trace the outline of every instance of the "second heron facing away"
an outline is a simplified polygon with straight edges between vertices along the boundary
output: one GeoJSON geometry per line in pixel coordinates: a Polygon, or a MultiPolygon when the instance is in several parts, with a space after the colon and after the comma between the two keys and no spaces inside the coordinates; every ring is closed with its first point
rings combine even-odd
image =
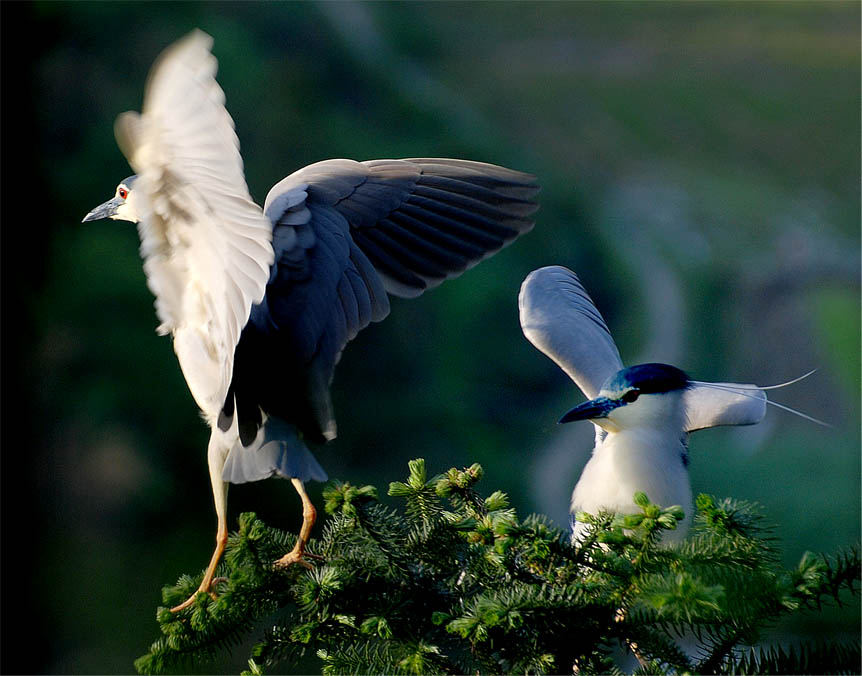
{"type": "MultiPolygon", "coordinates": [[[[270,190],[262,211],[249,197],[236,135],[215,75],[217,66],[210,37],[197,30],[165,50],[150,72],[142,113],[123,113],[114,126],[118,143],[137,174],[120,183],[113,198],[89,213],[84,221],[108,218],[137,222],[148,285],[155,295],[160,334],[172,334],[178,360],[191,392],[211,428],[208,463],[218,521],[216,548],[198,591],[209,591],[227,539],[227,485],[278,476],[291,479],[303,502],[303,525],[295,547],[275,564],[301,563],[316,513],[302,482],[327,478],[304,441],[325,442],[337,435],[329,389],[336,365],[347,342],[372,321],[382,320],[389,312],[388,294],[408,298],[459,274],[531,229],[537,189],[533,176],[494,165],[453,159],[380,160],[361,162],[341,159],[315,163],[288,176],[270,190]]],[[[190,606],[193,596],[172,610],[190,606]]]]}
{"type": "MultiPolygon", "coordinates": [[[[633,500],[635,492],[644,492],[652,502],[665,507],[680,505],[686,514],[676,530],[665,533],[665,542],[684,539],[692,520],[692,494],[688,473],[688,434],[697,430],[724,425],[750,425],[764,418],[767,401],[763,389],[755,385],[693,381],[682,370],[667,364],[650,363],[624,368],[610,331],[574,271],[554,265],[533,271],[523,282],[519,298],[520,320],[525,335],[535,346],[558,364],[572,379],[589,400],[565,413],[560,423],[589,419],[595,426],[595,449],[574,489],[570,508],[573,516],[582,511],[595,514],[601,511],[628,513],[639,511],[633,500]]],[[[574,520],[572,533],[577,540],[585,526],[574,520]]]]}

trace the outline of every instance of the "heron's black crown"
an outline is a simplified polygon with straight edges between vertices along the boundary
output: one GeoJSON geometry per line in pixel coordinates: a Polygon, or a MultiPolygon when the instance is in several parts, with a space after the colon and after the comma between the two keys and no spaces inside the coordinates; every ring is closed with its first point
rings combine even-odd
{"type": "Polygon", "coordinates": [[[607,384],[604,389],[615,391],[623,391],[634,387],[642,394],[662,393],[686,389],[691,385],[691,381],[685,372],[673,366],[660,363],[648,363],[625,368],[616,373],[607,384]]]}

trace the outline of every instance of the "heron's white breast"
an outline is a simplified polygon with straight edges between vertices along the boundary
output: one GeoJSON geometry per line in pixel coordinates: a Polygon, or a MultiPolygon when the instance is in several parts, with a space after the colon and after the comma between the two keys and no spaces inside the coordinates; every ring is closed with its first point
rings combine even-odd
{"type": "Polygon", "coordinates": [[[665,540],[682,539],[690,526],[693,508],[690,481],[682,459],[685,449],[679,436],[661,430],[638,428],[608,434],[596,447],[573,491],[571,506],[572,513],[584,511],[594,514],[603,510],[622,513],[634,513],[640,511],[633,501],[634,493],[645,492],[651,501],[664,507],[680,504],[685,512],[685,518],[676,531],[667,534],[665,540]]]}

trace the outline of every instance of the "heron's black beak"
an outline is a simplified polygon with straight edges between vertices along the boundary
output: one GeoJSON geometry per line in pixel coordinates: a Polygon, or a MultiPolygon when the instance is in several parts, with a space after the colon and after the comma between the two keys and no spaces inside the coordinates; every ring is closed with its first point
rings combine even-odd
{"type": "Polygon", "coordinates": [[[111,217],[124,202],[124,200],[118,196],[117,196],[100,205],[92,210],[83,218],[82,222],[93,221],[111,217]]]}
{"type": "Polygon", "coordinates": [[[614,409],[622,405],[622,401],[613,400],[606,397],[602,396],[583,403],[570,410],[559,419],[558,424],[560,424],[583,420],[590,420],[604,418],[614,409]]]}

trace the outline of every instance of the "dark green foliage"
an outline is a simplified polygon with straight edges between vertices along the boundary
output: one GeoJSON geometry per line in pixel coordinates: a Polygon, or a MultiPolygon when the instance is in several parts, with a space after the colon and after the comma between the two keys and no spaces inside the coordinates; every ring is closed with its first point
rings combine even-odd
{"type": "MultiPolygon", "coordinates": [[[[255,646],[247,674],[260,674],[265,667],[294,661],[309,651],[320,657],[322,673],[571,673],[614,673],[628,663],[641,674],[709,673],[855,673],[859,667],[859,644],[840,644],[755,648],[764,631],[784,614],[819,609],[824,602],[841,602],[842,592],[856,593],[861,563],[857,549],[829,557],[806,554],[796,569],[783,570],[777,552],[751,505],[699,496],[693,536],[679,546],[658,546],[663,530],[674,529],[683,512],[677,507],[662,509],[640,493],[634,498],[641,511],[633,515],[578,515],[591,525],[579,546],[539,515],[519,520],[504,494],[497,491],[483,498],[475,488],[483,472],[479,465],[429,478],[423,460],[414,460],[406,483],[390,483],[389,494],[404,502],[403,512],[379,504],[375,488],[336,484],[325,491],[327,519],[321,539],[312,541],[309,550],[325,559],[311,571],[297,565],[285,572],[273,572],[269,564],[291,546],[293,538],[266,526],[252,514],[241,515],[239,532],[230,538],[217,601],[201,593],[194,607],[175,615],[163,608],[157,613],[163,635],[135,665],[141,673],[160,673],[208,659],[232,646],[266,619],[268,628],[255,646]],[[614,665],[626,651],[638,658],[614,665]]],[[[175,587],[163,591],[166,606],[179,601],[196,588],[197,580],[184,576],[175,587]]]]}
{"type": "Polygon", "coordinates": [[[750,649],[725,664],[722,673],[733,674],[774,674],[778,675],[797,674],[827,674],[860,673],[862,669],[862,657],[859,644],[829,642],[785,649],[781,647],[750,649]]]}

